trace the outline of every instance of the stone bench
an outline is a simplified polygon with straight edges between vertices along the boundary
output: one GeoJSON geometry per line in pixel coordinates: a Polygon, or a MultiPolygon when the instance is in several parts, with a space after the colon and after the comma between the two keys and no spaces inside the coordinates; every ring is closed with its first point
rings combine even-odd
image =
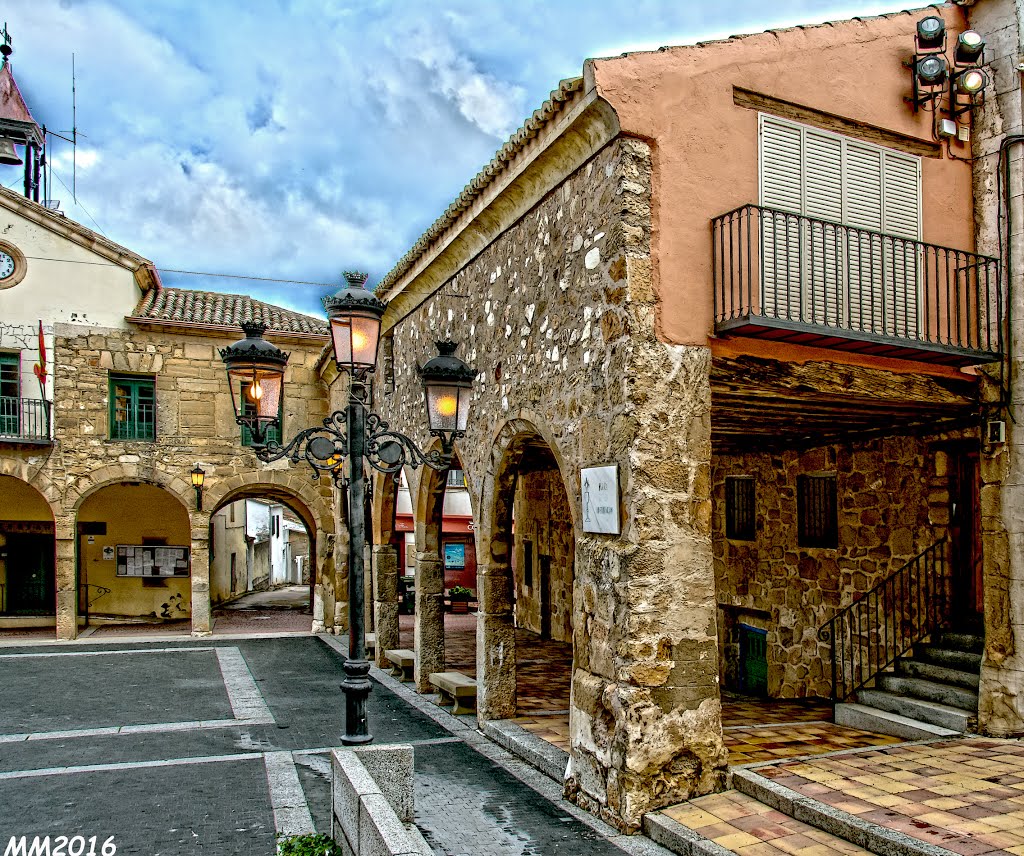
{"type": "Polygon", "coordinates": [[[437,689],[441,697],[441,704],[451,703],[453,707],[451,712],[455,715],[471,713],[475,712],[477,688],[476,680],[458,672],[442,672],[429,674],[429,683],[437,689]]]}
{"type": "Polygon", "coordinates": [[[405,682],[412,681],[415,661],[415,652],[407,649],[395,649],[393,650],[386,650],[385,654],[388,660],[392,665],[392,675],[405,682]]]}

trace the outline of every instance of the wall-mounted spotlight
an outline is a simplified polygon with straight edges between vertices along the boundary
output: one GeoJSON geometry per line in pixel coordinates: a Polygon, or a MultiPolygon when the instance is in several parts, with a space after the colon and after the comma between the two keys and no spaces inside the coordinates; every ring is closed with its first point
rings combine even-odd
{"type": "Polygon", "coordinates": [[[205,476],[205,472],[198,462],[190,472],[192,484],[195,490],[196,496],[196,507],[197,511],[202,511],[202,498],[205,476]]]}
{"type": "Polygon", "coordinates": [[[942,18],[935,16],[930,16],[918,21],[916,29],[917,51],[944,50],[945,44],[945,24],[942,18]]]}
{"type": "Polygon", "coordinates": [[[976,65],[981,63],[985,45],[983,37],[977,32],[973,30],[968,30],[961,33],[958,37],[954,57],[954,63],[958,66],[976,65]]]}
{"type": "Polygon", "coordinates": [[[930,54],[915,58],[913,69],[913,107],[915,112],[935,101],[943,94],[948,75],[948,66],[945,58],[939,54],[930,54]]]}
{"type": "Polygon", "coordinates": [[[988,83],[988,76],[982,69],[972,68],[954,74],[951,79],[949,113],[954,120],[970,111],[983,102],[984,90],[988,83]]]}

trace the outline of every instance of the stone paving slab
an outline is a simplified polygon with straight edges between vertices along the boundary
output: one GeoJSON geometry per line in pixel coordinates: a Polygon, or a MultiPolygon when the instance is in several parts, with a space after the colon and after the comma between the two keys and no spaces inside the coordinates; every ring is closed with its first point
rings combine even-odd
{"type": "Polygon", "coordinates": [[[144,651],[137,653],[90,651],[71,657],[65,648],[60,656],[50,657],[41,652],[0,651],[4,696],[16,703],[0,705],[0,734],[24,733],[161,722],[230,719],[234,715],[214,650],[144,651]]]}
{"type": "Polygon", "coordinates": [[[1024,854],[1024,745],[1020,741],[974,738],[904,745],[760,767],[756,773],[781,786],[867,821],[965,856],[1000,853],[1024,854]]]}

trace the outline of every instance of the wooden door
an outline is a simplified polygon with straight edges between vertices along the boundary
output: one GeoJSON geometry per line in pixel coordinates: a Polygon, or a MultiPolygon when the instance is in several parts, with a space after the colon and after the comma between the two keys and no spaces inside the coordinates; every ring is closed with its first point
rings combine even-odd
{"type": "Polygon", "coordinates": [[[950,555],[952,563],[952,617],[954,624],[976,624],[983,614],[984,602],[981,542],[981,522],[978,455],[976,450],[958,449],[950,452],[950,555]]]}

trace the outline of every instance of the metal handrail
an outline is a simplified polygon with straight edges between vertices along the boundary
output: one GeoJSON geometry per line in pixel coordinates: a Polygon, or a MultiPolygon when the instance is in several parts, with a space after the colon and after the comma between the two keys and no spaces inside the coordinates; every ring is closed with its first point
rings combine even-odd
{"type": "Polygon", "coordinates": [[[835,702],[843,701],[868,684],[880,673],[891,666],[916,643],[948,624],[951,604],[951,580],[947,538],[942,538],[817,628],[818,639],[831,645],[832,697],[835,702]]]}
{"type": "Polygon", "coordinates": [[[50,414],[51,402],[46,400],[0,396],[0,439],[10,439],[48,442],[51,438],[50,431],[50,414]]]}
{"type": "Polygon", "coordinates": [[[998,259],[895,235],[751,204],[713,218],[714,297],[716,325],[751,316],[803,327],[841,331],[848,337],[895,342],[914,342],[999,356],[1003,351],[1002,322],[1003,308],[998,259]]]}

